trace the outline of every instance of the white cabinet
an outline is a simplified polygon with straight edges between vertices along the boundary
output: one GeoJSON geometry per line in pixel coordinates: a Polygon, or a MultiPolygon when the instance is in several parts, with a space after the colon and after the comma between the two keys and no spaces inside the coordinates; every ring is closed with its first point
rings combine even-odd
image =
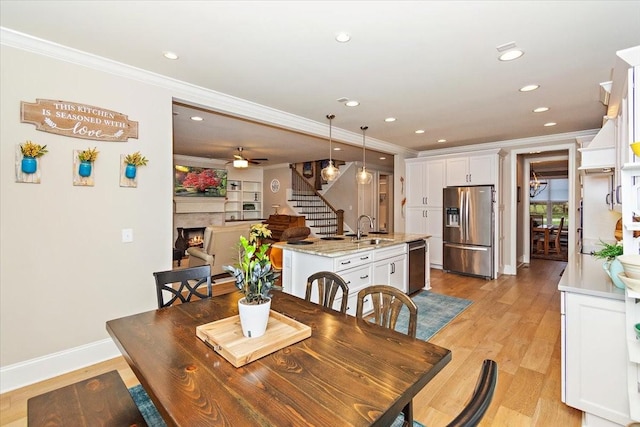
{"type": "Polygon", "coordinates": [[[490,185],[495,184],[495,172],[496,154],[488,154],[486,155],[476,155],[446,159],[446,186],[484,185],[490,185]]]}
{"type": "Polygon", "coordinates": [[[629,424],[629,398],[626,385],[629,366],[625,329],[625,302],[621,300],[569,292],[562,292],[563,351],[564,391],[563,401],[568,405],[586,412],[587,419],[592,415],[623,425],[629,424]]]}
{"type": "Polygon", "coordinates": [[[444,160],[428,160],[420,159],[406,163],[407,173],[407,207],[426,206],[442,206],[442,190],[444,186],[444,178],[445,164],[444,160]]]}
{"type": "Polygon", "coordinates": [[[392,286],[406,293],[408,291],[407,262],[407,245],[398,245],[390,248],[377,250],[374,253],[373,280],[372,284],[376,285],[383,284],[392,286]]]}
{"type": "Polygon", "coordinates": [[[406,215],[406,229],[408,233],[427,234],[431,236],[429,240],[429,260],[431,265],[435,268],[442,268],[442,235],[443,211],[442,207],[429,207],[415,208],[407,208],[406,215]]]}

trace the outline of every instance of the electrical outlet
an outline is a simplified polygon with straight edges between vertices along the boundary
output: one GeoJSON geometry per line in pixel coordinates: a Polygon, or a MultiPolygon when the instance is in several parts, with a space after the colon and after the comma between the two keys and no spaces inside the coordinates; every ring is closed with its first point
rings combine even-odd
{"type": "Polygon", "coordinates": [[[131,229],[122,229],[122,242],[125,243],[133,242],[133,230],[131,229]]]}

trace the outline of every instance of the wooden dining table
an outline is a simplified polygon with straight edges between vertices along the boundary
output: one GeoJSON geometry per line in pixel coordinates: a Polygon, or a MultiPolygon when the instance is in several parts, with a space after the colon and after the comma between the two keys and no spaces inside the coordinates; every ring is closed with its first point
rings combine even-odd
{"type": "Polygon", "coordinates": [[[241,295],[236,292],[198,301],[146,312],[108,321],[106,328],[167,424],[171,426],[389,426],[412,399],[451,359],[450,350],[305,301],[277,290],[272,297],[272,309],[311,327],[311,336],[238,368],[234,366],[196,336],[196,327],[238,314],[237,301],[241,295]]]}
{"type": "Polygon", "coordinates": [[[544,254],[548,256],[549,250],[550,233],[555,229],[555,225],[540,225],[536,226],[532,226],[532,233],[540,233],[544,235],[544,254]]]}

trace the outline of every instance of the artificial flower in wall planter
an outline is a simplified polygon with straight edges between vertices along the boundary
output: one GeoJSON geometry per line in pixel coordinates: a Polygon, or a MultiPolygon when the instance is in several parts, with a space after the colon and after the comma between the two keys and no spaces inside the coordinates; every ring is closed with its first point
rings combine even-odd
{"type": "Polygon", "coordinates": [[[26,174],[34,174],[37,170],[37,158],[41,157],[48,152],[45,145],[36,144],[30,141],[26,141],[25,144],[20,144],[20,149],[23,157],[21,163],[21,171],[26,174]]]}
{"type": "Polygon", "coordinates": [[[126,178],[130,179],[134,179],[136,176],[138,166],[143,166],[147,165],[148,161],[144,156],[143,157],[139,151],[132,154],[125,155],[124,162],[126,163],[125,174],[126,178]]]}
{"type": "Polygon", "coordinates": [[[95,161],[99,153],[95,147],[83,150],[78,153],[78,159],[80,162],[78,170],[78,175],[82,177],[89,177],[92,172],[92,165],[95,161]]]}

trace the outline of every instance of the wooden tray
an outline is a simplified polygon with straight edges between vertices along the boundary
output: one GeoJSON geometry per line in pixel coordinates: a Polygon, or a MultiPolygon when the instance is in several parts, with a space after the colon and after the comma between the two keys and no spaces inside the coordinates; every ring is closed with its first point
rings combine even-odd
{"type": "Polygon", "coordinates": [[[196,335],[232,364],[236,367],[241,367],[251,362],[311,336],[311,328],[293,319],[275,311],[271,310],[265,335],[255,338],[248,338],[243,336],[239,317],[238,315],[216,321],[196,327],[196,335]]]}

